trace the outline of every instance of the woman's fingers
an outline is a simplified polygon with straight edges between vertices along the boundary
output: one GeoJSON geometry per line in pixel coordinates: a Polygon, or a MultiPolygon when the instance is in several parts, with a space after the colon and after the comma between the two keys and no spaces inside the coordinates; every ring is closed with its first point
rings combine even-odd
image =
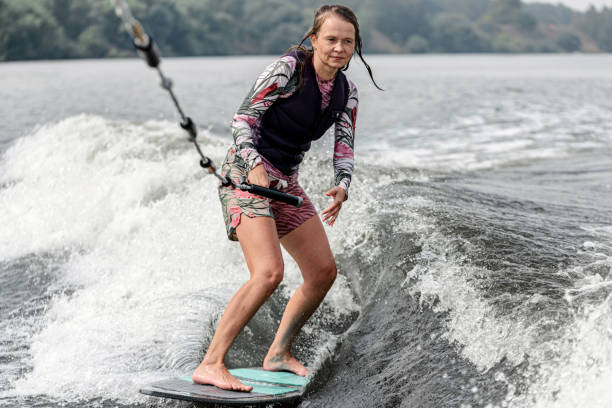
{"type": "Polygon", "coordinates": [[[325,194],[333,197],[333,200],[329,207],[322,211],[322,221],[327,223],[328,225],[333,226],[338,216],[342,206],[342,202],[345,196],[344,190],[338,187],[334,187],[325,194]]]}
{"type": "Polygon", "coordinates": [[[326,218],[325,221],[329,224],[327,225],[333,226],[339,214],[340,208],[336,208],[331,212],[329,214],[326,218]]]}
{"type": "Polygon", "coordinates": [[[269,187],[269,178],[267,173],[263,165],[259,164],[249,171],[247,179],[249,183],[258,185],[264,187],[269,187]]]}
{"type": "Polygon", "coordinates": [[[339,211],[334,211],[333,213],[329,213],[323,217],[322,221],[328,223],[328,225],[332,226],[337,218],[339,211]]]}
{"type": "Polygon", "coordinates": [[[341,203],[336,200],[334,200],[326,209],[322,211],[322,214],[325,215],[330,215],[330,214],[339,212],[339,211],[341,207],[341,203]]]}

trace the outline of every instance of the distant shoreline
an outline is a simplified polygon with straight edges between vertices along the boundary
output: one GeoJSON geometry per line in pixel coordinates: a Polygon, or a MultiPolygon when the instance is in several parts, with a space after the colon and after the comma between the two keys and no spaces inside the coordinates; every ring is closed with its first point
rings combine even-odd
{"type": "MultiPolygon", "coordinates": [[[[612,9],[604,8],[579,11],[560,4],[525,3],[520,0],[384,0],[380,7],[372,7],[368,0],[345,0],[344,2],[355,10],[361,21],[361,33],[366,54],[500,54],[612,53],[612,9]]],[[[152,0],[132,0],[133,12],[145,29],[155,40],[164,57],[268,55],[280,55],[291,45],[299,42],[312,22],[312,13],[320,2],[312,0],[279,3],[271,0],[246,0],[234,2],[156,2],[152,0]]],[[[59,60],[67,59],[132,57],[134,51],[129,37],[125,32],[109,1],[91,3],[74,0],[43,2],[39,0],[4,0],[0,13],[0,61],[59,60]]]]}
{"type": "MultiPolygon", "coordinates": [[[[508,53],[498,52],[473,52],[451,53],[387,53],[373,52],[365,54],[370,56],[401,57],[405,57],[412,56],[417,57],[456,56],[467,57],[472,56],[476,57],[480,56],[484,57],[489,56],[501,57],[506,56],[510,57],[523,56],[587,56],[597,56],[612,55],[612,52],[570,52],[531,53],[521,52],[508,53]]],[[[71,61],[75,62],[82,61],[116,61],[141,60],[139,56],[135,55],[133,56],[103,57],[97,58],[85,57],[46,59],[32,59],[0,61],[0,64],[27,63],[45,63],[64,62],[71,61]]],[[[164,60],[192,59],[208,58],[212,59],[223,58],[255,58],[264,57],[275,58],[281,54],[236,54],[234,55],[199,55],[177,56],[162,56],[164,60]]]]}

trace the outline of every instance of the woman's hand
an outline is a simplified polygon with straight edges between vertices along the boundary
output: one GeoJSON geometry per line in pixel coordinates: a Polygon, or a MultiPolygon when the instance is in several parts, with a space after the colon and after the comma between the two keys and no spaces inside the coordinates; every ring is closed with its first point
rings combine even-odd
{"type": "Polygon", "coordinates": [[[267,173],[263,165],[264,164],[257,164],[248,174],[247,181],[251,184],[253,184],[268,188],[270,184],[269,178],[267,173]]]}
{"type": "Polygon", "coordinates": [[[337,218],[342,206],[342,203],[347,199],[346,192],[343,188],[337,186],[332,188],[324,194],[333,197],[333,201],[329,207],[322,211],[323,218],[322,219],[323,222],[327,222],[328,225],[333,226],[337,218]]]}

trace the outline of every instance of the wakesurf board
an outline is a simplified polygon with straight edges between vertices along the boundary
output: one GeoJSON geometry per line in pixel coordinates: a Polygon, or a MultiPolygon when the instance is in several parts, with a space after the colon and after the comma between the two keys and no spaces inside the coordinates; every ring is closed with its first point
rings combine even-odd
{"type": "Polygon", "coordinates": [[[229,370],[231,374],[245,384],[253,387],[252,392],[241,392],[224,390],[211,385],[204,385],[193,383],[192,378],[188,376],[159,381],[139,389],[141,393],[152,396],[190,401],[202,403],[219,404],[240,406],[241,405],[253,405],[296,402],[302,398],[309,382],[309,378],[300,376],[287,372],[266,371],[261,368],[238,368],[229,370]]]}

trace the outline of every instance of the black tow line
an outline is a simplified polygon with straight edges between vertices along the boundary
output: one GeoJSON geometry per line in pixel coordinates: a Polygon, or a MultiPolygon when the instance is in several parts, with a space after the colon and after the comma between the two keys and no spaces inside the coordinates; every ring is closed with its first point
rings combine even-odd
{"type": "Polygon", "coordinates": [[[211,159],[204,154],[197,140],[197,129],[192,119],[185,115],[172,89],[173,84],[171,79],[164,75],[160,67],[161,58],[156,45],[151,36],[147,35],[142,26],[133,16],[125,0],[111,0],[117,15],[123,22],[126,30],[131,37],[133,44],[150,67],[156,69],[161,80],[160,84],[163,89],[167,90],[181,118],[180,126],[188,133],[188,140],[193,143],[200,157],[200,166],[219,179],[223,186],[235,188],[292,205],[296,207],[301,207],[303,203],[302,197],[292,195],[276,190],[245,182],[247,177],[242,177],[238,183],[225,176],[220,175],[211,159]]]}

